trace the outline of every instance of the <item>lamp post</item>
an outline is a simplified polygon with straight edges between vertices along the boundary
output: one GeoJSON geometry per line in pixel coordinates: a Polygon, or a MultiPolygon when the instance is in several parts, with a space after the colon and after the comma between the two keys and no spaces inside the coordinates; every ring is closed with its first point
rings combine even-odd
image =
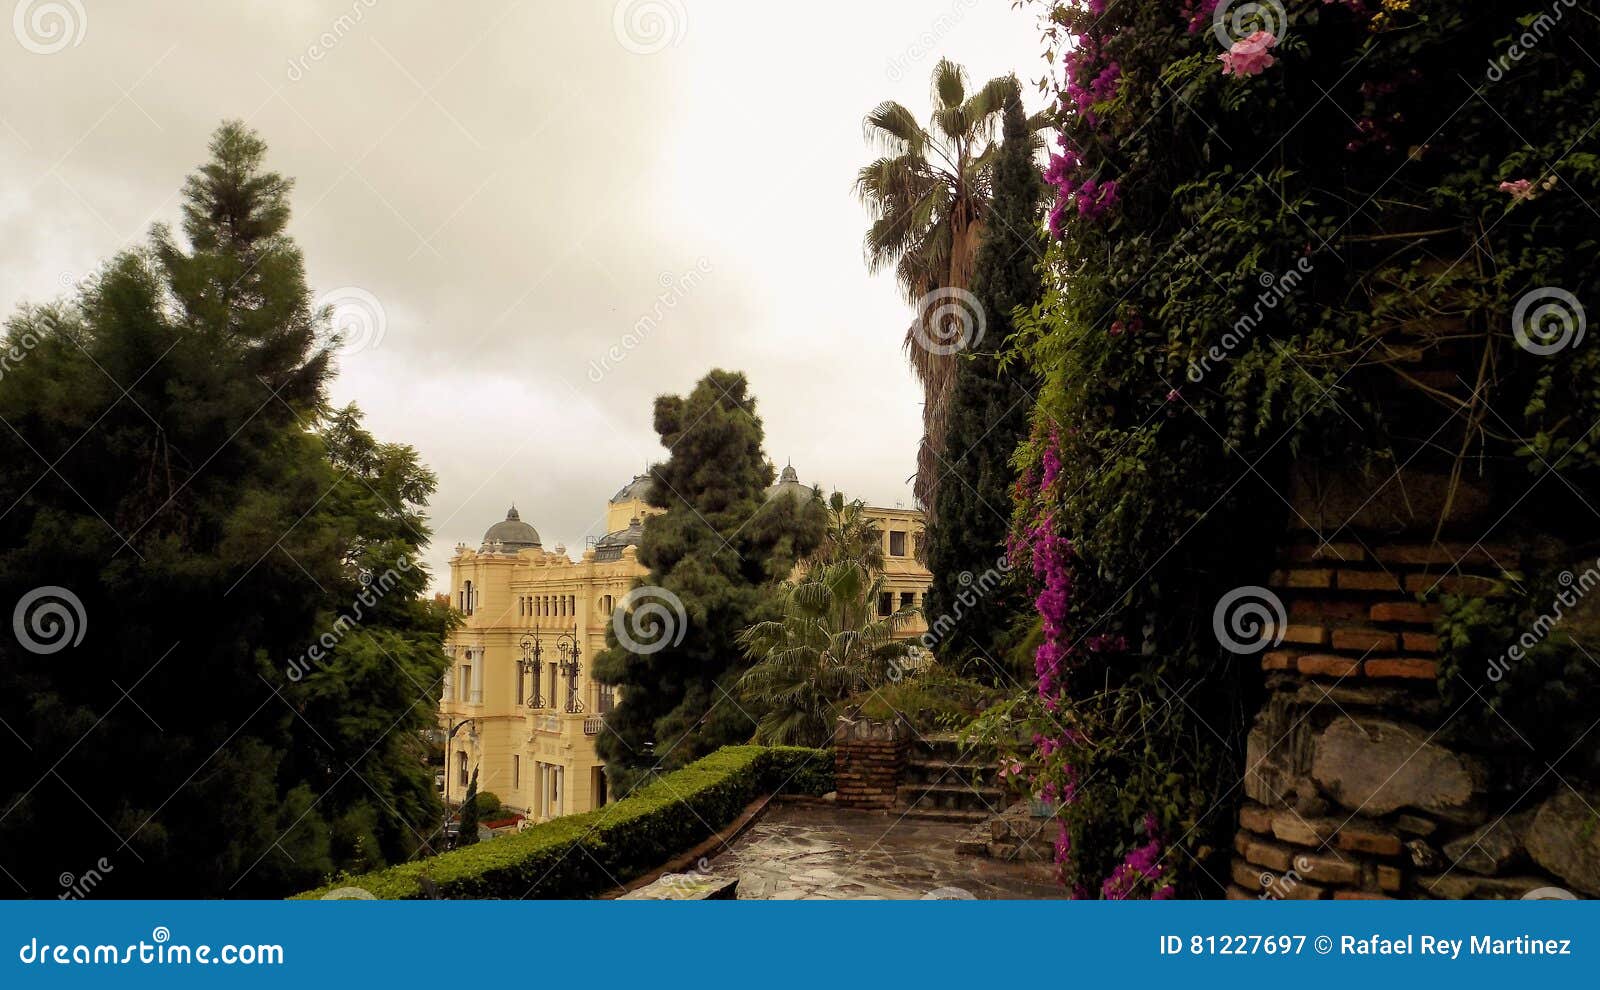
{"type": "Polygon", "coordinates": [[[540,675],[542,654],[542,646],[536,629],[534,634],[523,636],[520,642],[521,658],[518,662],[519,670],[519,678],[532,674],[531,683],[532,691],[527,700],[528,707],[537,710],[545,707],[540,691],[541,679],[540,675]]]}
{"type": "Polygon", "coordinates": [[[581,667],[580,660],[581,652],[576,633],[562,633],[557,640],[556,648],[559,658],[559,670],[568,680],[567,700],[565,708],[567,713],[582,713],[585,709],[578,695],[578,678],[581,667]]]}
{"type": "MultiPolygon", "coordinates": [[[[444,789],[444,823],[441,830],[441,834],[444,839],[448,840],[448,830],[451,814],[448,797],[449,781],[452,769],[450,765],[450,744],[454,736],[461,728],[475,723],[475,719],[469,718],[463,720],[456,724],[448,731],[444,745],[445,760],[444,789]]],[[[475,729],[468,736],[475,734],[475,729]]]]}

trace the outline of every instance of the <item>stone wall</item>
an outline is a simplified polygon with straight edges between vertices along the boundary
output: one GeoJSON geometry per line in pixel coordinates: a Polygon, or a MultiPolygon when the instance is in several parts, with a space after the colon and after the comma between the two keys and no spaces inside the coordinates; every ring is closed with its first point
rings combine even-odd
{"type": "Polygon", "coordinates": [[[834,738],[835,756],[836,802],[839,806],[887,811],[897,805],[897,791],[906,763],[912,732],[902,721],[878,721],[862,718],[839,717],[834,738]]]}
{"type": "Polygon", "coordinates": [[[1517,567],[1516,555],[1504,547],[1411,541],[1371,534],[1325,545],[1310,536],[1292,538],[1270,583],[1288,611],[1281,645],[1261,655],[1267,695],[1250,733],[1229,898],[1503,898],[1600,895],[1600,830],[1585,827],[1600,796],[1584,796],[1561,781],[1527,773],[1527,753],[1475,752],[1470,739],[1446,730],[1453,716],[1440,701],[1436,677],[1438,606],[1419,602],[1419,592],[1490,593],[1497,573],[1517,567]]]}

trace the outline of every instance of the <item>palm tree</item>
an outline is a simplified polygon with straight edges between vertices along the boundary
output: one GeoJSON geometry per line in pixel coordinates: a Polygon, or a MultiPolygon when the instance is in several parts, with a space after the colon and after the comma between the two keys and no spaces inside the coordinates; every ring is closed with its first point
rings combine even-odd
{"type": "Polygon", "coordinates": [[[867,515],[865,503],[860,500],[846,502],[843,493],[834,492],[826,504],[827,517],[822,543],[806,562],[808,567],[825,566],[850,560],[859,563],[875,574],[883,570],[885,562],[882,532],[877,522],[867,515]]]}
{"type": "MultiPolygon", "coordinates": [[[[966,70],[945,58],[932,71],[932,95],[935,106],[928,127],[922,126],[908,109],[894,100],[881,103],[863,121],[867,139],[886,154],[859,170],[854,190],[874,218],[863,242],[869,270],[876,272],[892,266],[906,299],[920,308],[904,339],[909,359],[924,389],[924,434],[919,451],[915,492],[924,508],[931,511],[936,494],[946,406],[957,358],[950,348],[919,346],[918,339],[944,341],[945,331],[927,324],[933,308],[920,302],[939,289],[968,289],[990,201],[992,164],[997,155],[996,126],[1010,98],[1020,98],[1020,85],[1014,76],[996,77],[969,96],[966,70]]],[[[1047,123],[1043,114],[1029,121],[1036,132],[1047,123]]]]}
{"type": "Polygon", "coordinates": [[[857,693],[875,688],[889,680],[898,662],[911,656],[912,642],[893,638],[894,631],[910,617],[912,610],[900,610],[888,616],[877,616],[875,606],[884,587],[884,578],[853,559],[813,568],[786,589],[782,619],[749,626],[738,638],[748,657],[756,662],[740,679],[741,692],[763,710],[754,738],[759,744],[821,746],[831,737],[839,704],[857,693]]]}

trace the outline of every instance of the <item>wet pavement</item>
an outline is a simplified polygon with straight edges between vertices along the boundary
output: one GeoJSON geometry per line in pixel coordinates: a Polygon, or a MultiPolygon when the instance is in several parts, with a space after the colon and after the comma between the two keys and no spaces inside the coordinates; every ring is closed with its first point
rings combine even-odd
{"type": "Polygon", "coordinates": [[[1051,879],[1050,865],[1005,863],[982,857],[956,855],[956,841],[972,829],[970,824],[933,822],[890,814],[855,811],[812,805],[779,805],[772,808],[725,851],[710,860],[705,872],[718,877],[738,876],[738,899],[1058,899],[1065,891],[1051,879]]]}

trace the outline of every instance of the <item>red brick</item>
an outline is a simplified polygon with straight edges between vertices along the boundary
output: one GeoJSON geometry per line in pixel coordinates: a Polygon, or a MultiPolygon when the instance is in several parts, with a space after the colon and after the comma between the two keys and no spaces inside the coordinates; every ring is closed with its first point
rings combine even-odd
{"type": "Polygon", "coordinates": [[[1388,546],[1376,548],[1374,555],[1379,561],[1388,564],[1450,568],[1458,566],[1487,566],[1515,567],[1519,556],[1507,547],[1486,547],[1461,543],[1435,543],[1426,545],[1388,546]]]}
{"type": "Polygon", "coordinates": [[[1289,571],[1286,576],[1286,586],[1290,588],[1331,588],[1333,583],[1333,571],[1326,569],[1295,569],[1289,571]]]}
{"type": "Polygon", "coordinates": [[[1381,864],[1377,869],[1377,876],[1380,889],[1391,892],[1397,891],[1401,888],[1402,878],[1400,870],[1395,867],[1381,864]]]}
{"type": "Polygon", "coordinates": [[[1318,883],[1329,885],[1350,885],[1359,884],[1361,879],[1361,867],[1358,862],[1333,856],[1311,855],[1301,855],[1294,860],[1293,867],[1304,879],[1314,880],[1318,883]]]}
{"type": "Polygon", "coordinates": [[[1281,558],[1295,563],[1323,561],[1332,563],[1361,561],[1366,559],[1366,554],[1360,543],[1348,542],[1335,542],[1324,545],[1312,544],[1296,545],[1285,549],[1281,558]]]}
{"type": "Polygon", "coordinates": [[[1364,674],[1370,678],[1398,678],[1428,680],[1437,680],[1437,666],[1435,661],[1416,659],[1368,659],[1364,666],[1364,674]]]}
{"type": "Polygon", "coordinates": [[[1328,643],[1328,632],[1324,627],[1313,625],[1291,624],[1283,628],[1282,641],[1293,644],[1321,646],[1328,643]]]}
{"type": "Polygon", "coordinates": [[[1342,890],[1334,893],[1333,897],[1337,900],[1384,900],[1393,899],[1381,894],[1364,891],[1342,890]]]}
{"type": "Polygon", "coordinates": [[[1352,658],[1321,654],[1312,654],[1300,658],[1296,666],[1302,675],[1340,678],[1353,675],[1360,665],[1358,660],[1352,658]]]}
{"type": "Polygon", "coordinates": [[[1266,808],[1256,805],[1245,805],[1240,808],[1239,818],[1241,827],[1250,831],[1263,834],[1271,832],[1271,814],[1266,808]]]}
{"type": "Polygon", "coordinates": [[[1287,846],[1272,842],[1257,840],[1247,840],[1241,855],[1252,864],[1282,873],[1287,872],[1294,868],[1295,861],[1294,850],[1287,846]]]}
{"type": "Polygon", "coordinates": [[[1292,620],[1316,622],[1325,620],[1334,621],[1340,620],[1355,623],[1365,620],[1368,616],[1367,605],[1358,601],[1340,600],[1296,599],[1289,604],[1289,615],[1292,620]]]}
{"type": "Polygon", "coordinates": [[[1402,590],[1399,580],[1392,575],[1381,572],[1365,571],[1349,571],[1341,570],[1337,576],[1336,584],[1339,589],[1361,591],[1385,591],[1398,592],[1402,590]]]}
{"type": "Polygon", "coordinates": [[[1235,885],[1230,885],[1226,890],[1225,898],[1228,900],[1254,900],[1258,899],[1257,895],[1251,893],[1235,885]]]}
{"type": "Polygon", "coordinates": [[[1440,649],[1440,642],[1439,637],[1431,633],[1411,632],[1405,632],[1402,638],[1405,652],[1438,653],[1440,649]]]}
{"type": "Polygon", "coordinates": [[[1262,670],[1288,670],[1293,668],[1296,656],[1293,652],[1281,651],[1270,651],[1263,655],[1262,664],[1262,670]]]}
{"type": "Polygon", "coordinates": [[[1425,592],[1432,590],[1442,593],[1465,595],[1475,597],[1496,597],[1498,590],[1498,582],[1490,578],[1467,575],[1452,575],[1438,576],[1423,574],[1414,574],[1406,578],[1406,590],[1414,592],[1425,592]]]}
{"type": "Polygon", "coordinates": [[[1369,616],[1372,621],[1432,625],[1442,613],[1442,608],[1438,605],[1409,602],[1383,602],[1371,606],[1369,616]]]}
{"type": "Polygon", "coordinates": [[[1335,649],[1358,652],[1393,651],[1397,649],[1399,644],[1397,634],[1372,629],[1350,628],[1332,630],[1332,644],[1335,649]]]}
{"type": "Polygon", "coordinates": [[[1396,835],[1359,828],[1347,828],[1340,829],[1337,839],[1337,846],[1343,850],[1387,856],[1394,856],[1399,854],[1401,850],[1400,838],[1396,835]]]}

